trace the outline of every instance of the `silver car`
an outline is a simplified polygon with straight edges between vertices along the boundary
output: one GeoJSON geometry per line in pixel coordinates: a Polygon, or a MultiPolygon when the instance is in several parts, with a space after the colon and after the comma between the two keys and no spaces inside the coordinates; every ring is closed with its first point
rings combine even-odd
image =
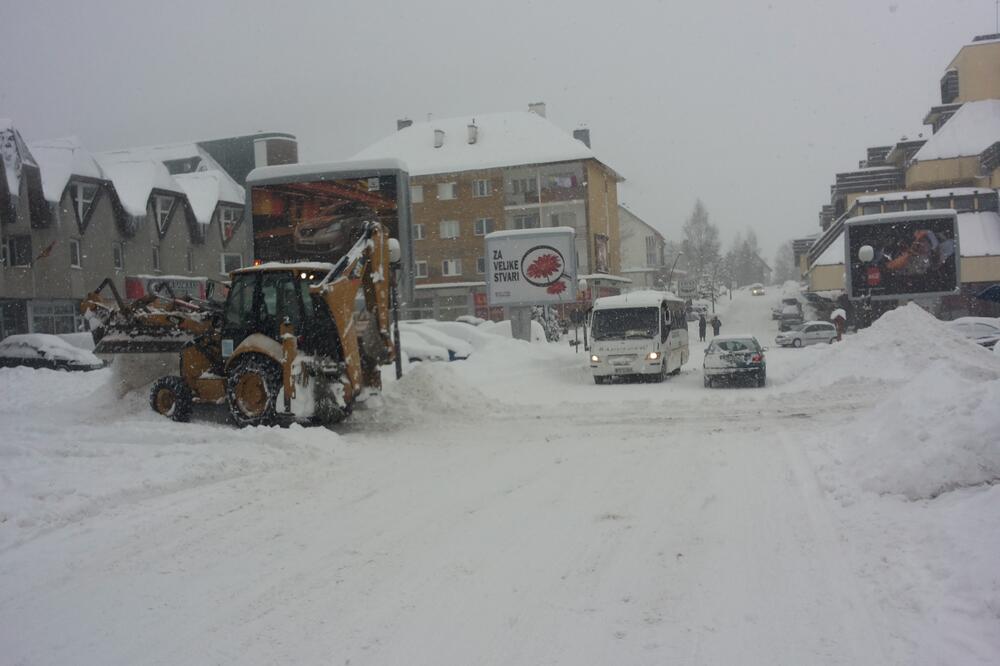
{"type": "Polygon", "coordinates": [[[789,330],[781,332],[775,337],[775,343],[781,346],[799,347],[816,344],[834,342],[837,338],[837,329],[832,323],[820,321],[810,321],[793,327],[789,330]]]}
{"type": "Polygon", "coordinates": [[[765,350],[753,336],[749,335],[716,336],[706,348],[703,366],[704,384],[705,388],[712,388],[721,380],[749,381],[759,387],[765,386],[766,377],[766,365],[765,350]]]}

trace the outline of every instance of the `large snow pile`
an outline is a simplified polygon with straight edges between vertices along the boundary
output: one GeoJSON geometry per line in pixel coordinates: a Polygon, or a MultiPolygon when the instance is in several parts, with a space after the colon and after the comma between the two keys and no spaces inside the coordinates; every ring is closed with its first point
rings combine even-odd
{"type": "Polygon", "coordinates": [[[874,379],[895,381],[886,387],[887,395],[877,406],[858,418],[853,418],[829,445],[834,463],[823,470],[826,484],[844,500],[854,488],[881,494],[899,494],[911,499],[933,498],[952,489],[1000,481],[1000,388],[1000,358],[954,332],[913,304],[888,312],[869,329],[824,352],[809,373],[826,382],[874,379]]]}
{"type": "Polygon", "coordinates": [[[865,384],[880,382],[893,384],[911,380],[935,364],[944,364],[961,377],[981,381],[1000,377],[1000,363],[981,347],[969,341],[913,303],[886,313],[871,326],[855,335],[846,336],[842,342],[827,346],[818,346],[801,350],[802,373],[787,385],[789,390],[820,388],[847,382],[865,384]]]}

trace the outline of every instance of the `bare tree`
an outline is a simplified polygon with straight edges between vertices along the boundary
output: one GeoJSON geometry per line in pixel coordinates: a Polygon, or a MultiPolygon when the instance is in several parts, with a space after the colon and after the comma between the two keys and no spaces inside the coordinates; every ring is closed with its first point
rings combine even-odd
{"type": "Polygon", "coordinates": [[[719,259],[720,244],[718,229],[710,223],[708,213],[704,205],[699,198],[683,228],[682,250],[687,260],[687,264],[694,275],[701,276],[711,272],[711,268],[719,259]]]}

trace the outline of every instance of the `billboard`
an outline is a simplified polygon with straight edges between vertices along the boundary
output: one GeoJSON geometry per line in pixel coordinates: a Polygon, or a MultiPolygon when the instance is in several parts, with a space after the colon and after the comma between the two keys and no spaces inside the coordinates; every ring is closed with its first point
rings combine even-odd
{"type": "Polygon", "coordinates": [[[575,247],[575,231],[569,227],[490,232],[485,238],[487,265],[486,286],[490,306],[507,305],[548,305],[575,301],[577,289],[577,265],[575,247]]]}
{"type": "Polygon", "coordinates": [[[335,263],[354,245],[364,221],[377,220],[387,228],[390,236],[398,240],[402,254],[398,285],[402,302],[411,302],[413,285],[413,242],[410,223],[409,178],[405,164],[396,160],[367,160],[351,162],[313,164],[293,164],[263,167],[254,170],[247,176],[247,207],[252,221],[255,262],[321,261],[335,263]]]}
{"type": "Polygon", "coordinates": [[[930,210],[865,216],[849,219],[845,225],[845,284],[849,297],[853,299],[892,300],[911,297],[944,295],[956,293],[959,286],[959,246],[957,216],[954,210],[930,210]]]}

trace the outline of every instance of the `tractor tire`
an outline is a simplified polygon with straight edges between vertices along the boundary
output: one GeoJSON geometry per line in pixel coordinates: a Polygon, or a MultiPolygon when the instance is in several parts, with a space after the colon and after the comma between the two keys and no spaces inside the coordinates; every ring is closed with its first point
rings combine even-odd
{"type": "Polygon", "coordinates": [[[792,346],[796,348],[801,348],[803,343],[802,343],[801,339],[797,338],[795,338],[792,342],[792,346]]]}
{"type": "Polygon", "coordinates": [[[150,391],[149,400],[151,408],[156,412],[177,422],[186,422],[190,420],[193,406],[193,395],[190,388],[180,376],[166,376],[158,379],[153,385],[150,391]]]}
{"type": "Polygon", "coordinates": [[[232,418],[239,427],[266,425],[273,425],[277,419],[277,402],[279,393],[282,387],[282,372],[280,366],[273,360],[259,354],[246,354],[237,360],[228,373],[226,384],[226,397],[232,418]]]}

